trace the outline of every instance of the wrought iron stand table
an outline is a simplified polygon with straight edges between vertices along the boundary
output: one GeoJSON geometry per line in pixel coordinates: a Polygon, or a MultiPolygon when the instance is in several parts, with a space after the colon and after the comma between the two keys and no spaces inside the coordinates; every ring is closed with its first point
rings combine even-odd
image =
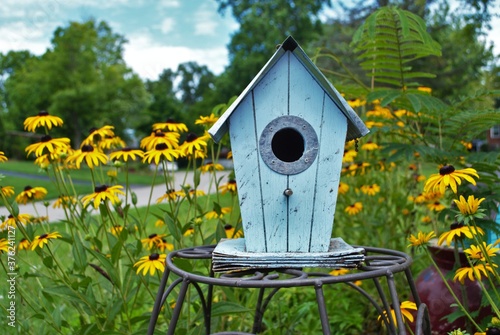
{"type": "MultiPolygon", "coordinates": [[[[198,260],[211,260],[212,255],[215,245],[183,249],[171,252],[166,258],[166,268],[161,281],[148,329],[148,334],[153,334],[160,311],[168,296],[176,286],[181,285],[166,335],[174,335],[189,285],[193,285],[199,295],[203,311],[206,335],[210,334],[213,287],[222,286],[240,288],[255,288],[260,289],[254,319],[252,334],[259,334],[262,330],[262,321],[264,313],[271,299],[280,288],[301,287],[314,287],[323,334],[331,334],[323,289],[324,285],[343,283],[348,285],[364,296],[377,310],[380,315],[391,315],[391,306],[400,306],[394,278],[395,274],[400,273],[404,274],[413,298],[418,307],[417,316],[415,322],[415,335],[431,335],[427,306],[420,302],[410,270],[411,258],[405,253],[393,250],[369,247],[363,247],[366,253],[365,260],[357,269],[358,271],[338,276],[334,276],[321,272],[307,272],[302,269],[255,269],[235,273],[217,274],[217,278],[211,270],[209,277],[185,271],[175,265],[175,259],[198,260]],[[373,279],[381,304],[363,289],[353,284],[357,280],[373,279]],[[385,278],[388,286],[389,298],[385,294],[382,283],[381,278],[385,278]],[[167,282],[171,272],[178,276],[167,288],[167,282]],[[199,283],[208,285],[208,289],[205,297],[199,283]],[[273,289],[265,298],[265,288],[273,289]]],[[[394,308],[396,324],[391,317],[382,317],[390,335],[403,335],[407,333],[404,326],[396,327],[403,324],[403,318],[400,308],[394,308]]],[[[218,334],[250,334],[239,332],[223,332],[218,334]]]]}

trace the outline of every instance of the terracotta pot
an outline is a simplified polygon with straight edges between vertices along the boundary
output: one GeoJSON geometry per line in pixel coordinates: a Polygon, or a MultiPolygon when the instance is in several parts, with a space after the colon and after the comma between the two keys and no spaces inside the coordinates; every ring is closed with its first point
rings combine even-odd
{"type": "MultiPolygon", "coordinates": [[[[456,303],[451,294],[434,266],[431,265],[420,273],[415,282],[421,301],[427,305],[429,310],[432,333],[438,335],[446,334],[451,331],[460,328],[465,330],[466,324],[466,320],[464,316],[451,323],[446,320],[446,316],[454,312],[459,308],[449,306],[456,303]]],[[[457,281],[453,281],[455,260],[453,248],[433,246],[429,246],[428,248],[437,265],[445,278],[450,278],[447,281],[457,297],[462,301],[462,295],[461,284],[457,281]]],[[[480,308],[480,304],[482,295],[480,286],[478,282],[466,279],[464,283],[467,295],[469,311],[476,311],[480,308]]],[[[483,318],[490,314],[488,310],[483,308],[478,318],[474,319],[478,322],[483,318]]],[[[465,254],[460,252],[460,256],[461,266],[468,266],[465,254]]]]}

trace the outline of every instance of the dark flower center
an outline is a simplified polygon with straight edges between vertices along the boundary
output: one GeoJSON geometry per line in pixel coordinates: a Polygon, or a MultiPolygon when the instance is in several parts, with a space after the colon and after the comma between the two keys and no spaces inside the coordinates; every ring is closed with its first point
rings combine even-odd
{"type": "Polygon", "coordinates": [[[129,147],[124,147],[126,148],[122,148],[121,151],[125,152],[129,152],[133,150],[129,147]]]}
{"type": "Polygon", "coordinates": [[[100,186],[96,186],[94,190],[95,193],[105,192],[107,189],[108,188],[107,185],[98,185],[100,186]]]}
{"type": "Polygon", "coordinates": [[[160,256],[159,255],[158,253],[154,253],[150,255],[149,258],[150,261],[158,260],[160,256]]]}
{"type": "Polygon", "coordinates": [[[177,122],[173,119],[172,118],[168,118],[166,121],[166,123],[176,124],[179,122],[177,122]]]}
{"type": "Polygon", "coordinates": [[[228,183],[231,184],[236,184],[236,180],[232,179],[231,180],[230,179],[228,183]]]}
{"type": "Polygon", "coordinates": [[[39,240],[40,240],[44,239],[48,237],[48,234],[43,234],[39,236],[39,240]]]}
{"type": "Polygon", "coordinates": [[[168,147],[166,143],[160,143],[156,145],[155,148],[157,150],[161,151],[167,149],[168,149],[168,147]]]}
{"type": "Polygon", "coordinates": [[[161,131],[156,131],[154,135],[156,137],[165,137],[165,134],[161,131]]]}
{"type": "Polygon", "coordinates": [[[29,191],[33,188],[32,187],[28,185],[29,186],[25,186],[24,189],[24,191],[29,191]]]}
{"type": "Polygon", "coordinates": [[[92,134],[97,130],[99,129],[95,127],[91,127],[93,128],[90,128],[89,133],[90,136],[92,134]]]}
{"type": "Polygon", "coordinates": [[[187,133],[186,142],[191,142],[195,141],[198,137],[197,135],[193,133],[189,133],[188,135],[187,133]]]}
{"type": "Polygon", "coordinates": [[[455,168],[451,165],[446,165],[442,167],[441,167],[439,171],[440,175],[445,175],[453,173],[455,170],[455,168]]]}
{"type": "Polygon", "coordinates": [[[148,238],[151,239],[155,238],[157,235],[156,233],[149,235],[148,238]]]}
{"type": "Polygon", "coordinates": [[[38,116],[47,116],[50,114],[46,111],[40,111],[38,114],[38,116]]]}
{"type": "Polygon", "coordinates": [[[224,227],[225,230],[229,230],[233,228],[232,225],[228,224],[227,223],[224,227]]]}
{"type": "Polygon", "coordinates": [[[81,149],[82,152],[92,152],[94,151],[94,147],[91,145],[83,145],[81,149]]]}
{"type": "Polygon", "coordinates": [[[464,225],[463,223],[455,222],[450,225],[450,230],[458,229],[463,227],[464,225]]]}
{"type": "Polygon", "coordinates": [[[45,135],[43,136],[42,136],[41,140],[39,141],[43,143],[48,142],[53,139],[51,137],[50,135],[45,135]]]}
{"type": "Polygon", "coordinates": [[[171,194],[175,193],[175,190],[173,189],[169,189],[165,192],[168,194],[171,194]]]}
{"type": "Polygon", "coordinates": [[[8,218],[11,219],[15,217],[11,214],[9,214],[8,218]]]}

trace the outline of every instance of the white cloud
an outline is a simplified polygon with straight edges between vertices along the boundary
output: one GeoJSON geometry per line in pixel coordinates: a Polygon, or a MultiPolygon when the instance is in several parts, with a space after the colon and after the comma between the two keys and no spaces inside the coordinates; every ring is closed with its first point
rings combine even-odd
{"type": "Polygon", "coordinates": [[[194,61],[201,65],[206,65],[210,70],[216,74],[220,74],[224,69],[228,62],[227,51],[225,47],[221,47],[210,49],[196,49],[180,46],[172,46],[162,45],[154,42],[147,34],[129,36],[129,42],[125,47],[124,54],[124,58],[127,64],[143,79],[157,80],[159,75],[164,69],[168,68],[176,70],[179,64],[191,61],[194,61]]]}
{"type": "Polygon", "coordinates": [[[162,33],[167,34],[173,31],[174,26],[175,24],[175,20],[172,18],[166,17],[168,18],[163,19],[160,26],[160,29],[162,33]]]}
{"type": "Polygon", "coordinates": [[[195,27],[194,34],[196,35],[207,36],[211,36],[215,35],[217,26],[217,19],[215,8],[209,8],[212,6],[207,6],[207,3],[205,3],[197,9],[197,10],[194,14],[194,29],[195,27]]]}
{"type": "Polygon", "coordinates": [[[180,1],[178,0],[162,0],[159,2],[159,6],[162,8],[176,8],[180,7],[180,1]]]}
{"type": "Polygon", "coordinates": [[[33,53],[39,55],[44,53],[49,44],[51,33],[55,27],[49,23],[35,23],[27,21],[18,21],[13,23],[0,26],[0,36],[2,36],[2,42],[0,45],[0,51],[5,53],[11,50],[29,50],[33,53]]]}

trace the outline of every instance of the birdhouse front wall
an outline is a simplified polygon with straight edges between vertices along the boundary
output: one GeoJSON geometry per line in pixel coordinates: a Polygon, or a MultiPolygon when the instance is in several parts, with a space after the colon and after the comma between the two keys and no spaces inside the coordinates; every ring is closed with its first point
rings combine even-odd
{"type": "Polygon", "coordinates": [[[229,127],[246,247],[248,252],[327,252],[330,242],[347,127],[347,119],[338,107],[294,54],[288,50],[269,70],[260,81],[244,98],[229,119],[229,127]],[[283,123],[284,141],[272,141],[273,148],[262,148],[266,136],[262,132],[275,131],[274,126],[283,123]],[[284,158],[284,169],[272,165],[281,161],[280,156],[291,153],[293,158],[284,158]],[[275,153],[278,161],[264,157],[267,149],[275,153]],[[302,134],[297,144],[295,140],[287,141],[287,135],[302,134]],[[299,156],[293,156],[298,150],[299,156]]]}

